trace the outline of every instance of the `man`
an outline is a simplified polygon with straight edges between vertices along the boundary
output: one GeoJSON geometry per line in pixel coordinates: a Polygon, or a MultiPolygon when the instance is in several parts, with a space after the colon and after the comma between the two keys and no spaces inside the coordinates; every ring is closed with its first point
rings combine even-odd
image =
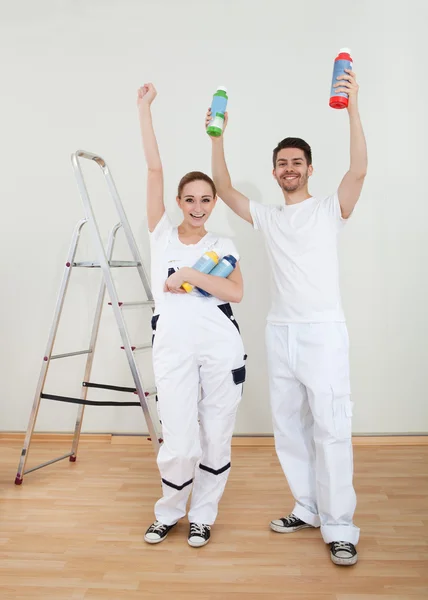
{"type": "Polygon", "coordinates": [[[324,542],[330,545],[330,557],[336,565],[356,564],[359,530],[353,523],[356,499],[352,481],[353,471],[348,346],[348,336],[340,297],[337,250],[337,235],[350,216],[360,195],[367,170],[367,150],[358,108],[358,86],[355,74],[349,69],[335,85],[336,89],[349,95],[348,111],[350,124],[350,166],[335,194],[326,198],[312,197],[308,190],[308,180],[313,171],[310,145],[298,138],[287,138],[281,141],[273,152],[273,174],[284,195],[284,206],[265,205],[252,201],[233,188],[224,157],[223,137],[212,138],[212,164],[213,178],[220,197],[237,214],[263,232],[273,276],[272,305],[267,319],[266,338],[270,392],[276,451],[295,500],[292,514],[269,523],[272,530],[281,533],[293,532],[306,527],[320,527],[324,542]]]}

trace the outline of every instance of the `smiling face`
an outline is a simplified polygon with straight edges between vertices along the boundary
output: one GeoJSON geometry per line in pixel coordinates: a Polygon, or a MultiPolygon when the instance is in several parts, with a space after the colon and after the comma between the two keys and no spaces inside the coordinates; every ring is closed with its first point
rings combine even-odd
{"type": "Polygon", "coordinates": [[[309,177],[312,175],[313,170],[312,165],[308,165],[304,152],[298,148],[284,148],[278,152],[274,169],[273,174],[278,184],[284,192],[291,193],[301,190],[306,189],[309,177]]]}
{"type": "Polygon", "coordinates": [[[201,180],[196,180],[185,184],[181,192],[181,196],[177,196],[177,202],[183,213],[184,222],[192,227],[199,227],[203,226],[209,217],[217,201],[217,197],[213,195],[213,191],[211,186],[207,181],[201,180]]]}

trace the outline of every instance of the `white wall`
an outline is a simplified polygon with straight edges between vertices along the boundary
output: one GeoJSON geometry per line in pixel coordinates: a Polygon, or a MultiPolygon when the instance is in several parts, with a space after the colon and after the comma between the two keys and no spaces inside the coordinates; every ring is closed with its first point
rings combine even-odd
{"type": "MultiPolygon", "coordinates": [[[[153,112],[166,174],[167,204],[176,220],[179,216],[174,206],[175,187],[181,175],[192,169],[210,170],[210,144],[203,131],[204,114],[216,85],[227,84],[230,94],[227,157],[236,187],[260,202],[282,202],[282,196],[271,176],[271,149],[288,134],[303,137],[312,144],[315,170],[311,189],[313,194],[333,192],[348,166],[348,116],[327,106],[333,59],[340,46],[351,46],[361,87],[361,111],[369,146],[370,169],[358,208],[341,241],[342,292],[352,343],[351,354],[356,433],[428,431],[427,384],[428,347],[426,266],[427,262],[426,127],[425,35],[428,12],[426,0],[392,1],[361,0],[357,2],[268,0],[262,2],[228,1],[28,0],[17,3],[0,1],[1,97],[0,188],[2,207],[1,390],[0,430],[25,430],[71,234],[82,211],[68,156],[79,147],[99,153],[108,160],[142,251],[148,251],[144,217],[145,168],[140,144],[135,103],[137,86],[151,79],[160,91],[153,112]]],[[[218,206],[210,227],[234,236],[241,253],[246,292],[243,303],[236,308],[248,352],[248,380],[236,427],[236,433],[271,433],[264,345],[264,323],[269,304],[268,275],[261,237],[222,206],[218,206]]],[[[58,338],[57,352],[83,349],[87,343],[96,272],[78,272],[71,290],[58,338]]],[[[92,380],[131,384],[111,316],[106,314],[92,380]]],[[[139,409],[89,408],[84,428],[88,431],[141,432],[146,430],[139,409]]],[[[84,358],[73,358],[53,363],[46,391],[66,395],[78,395],[84,358]]],[[[37,430],[70,431],[74,422],[75,407],[43,401],[37,430]]],[[[111,215],[101,191],[99,174],[91,164],[90,180],[105,232],[111,215]]],[[[134,312],[135,341],[141,341],[145,321],[134,312]]],[[[137,287],[120,282],[122,292],[135,299],[137,287]]],[[[86,240],[81,249],[91,255],[86,240]]]]}

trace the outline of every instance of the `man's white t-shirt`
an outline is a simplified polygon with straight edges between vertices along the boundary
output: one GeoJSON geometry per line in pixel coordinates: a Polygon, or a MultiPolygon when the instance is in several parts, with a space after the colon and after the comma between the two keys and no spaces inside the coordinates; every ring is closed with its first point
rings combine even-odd
{"type": "Polygon", "coordinates": [[[346,220],[342,218],[338,197],[336,193],[326,198],[311,197],[297,204],[277,206],[250,201],[250,209],[255,229],[259,229],[263,234],[271,266],[272,282],[272,303],[268,318],[268,322],[280,324],[299,323],[345,322],[340,293],[337,239],[339,232],[346,220]]]}

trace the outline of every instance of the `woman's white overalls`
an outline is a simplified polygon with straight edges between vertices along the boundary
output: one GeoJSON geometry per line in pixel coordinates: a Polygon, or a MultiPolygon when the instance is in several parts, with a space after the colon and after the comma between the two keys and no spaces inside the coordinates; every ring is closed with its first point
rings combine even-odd
{"type": "Polygon", "coordinates": [[[214,297],[204,297],[195,290],[189,294],[175,294],[163,291],[165,281],[172,272],[182,267],[192,267],[207,250],[215,250],[221,257],[231,253],[238,259],[236,248],[230,239],[209,233],[196,244],[186,245],[179,241],[177,228],[173,227],[165,213],[151,235],[151,253],[152,289],[155,301],[155,312],[151,322],[154,333],[153,350],[153,361],[163,441],[157,459],[162,481],[163,497],[155,504],[155,517],[163,524],[172,525],[186,514],[186,505],[191,491],[192,495],[188,519],[192,522],[210,525],[214,523],[230,469],[231,441],[238,406],[245,377],[245,359],[243,343],[229,304],[214,297]]]}

